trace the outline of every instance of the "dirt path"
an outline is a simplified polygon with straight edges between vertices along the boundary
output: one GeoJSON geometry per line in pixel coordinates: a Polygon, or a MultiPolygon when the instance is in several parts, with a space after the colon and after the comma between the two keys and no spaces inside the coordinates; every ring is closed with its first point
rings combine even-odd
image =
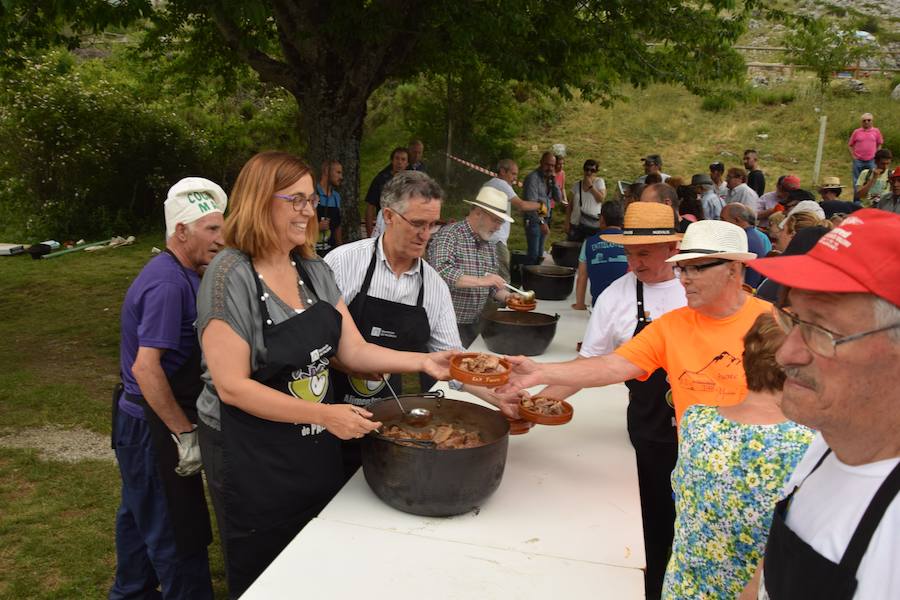
{"type": "Polygon", "coordinates": [[[87,460],[102,460],[114,462],[115,458],[111,449],[108,435],[101,435],[82,428],[68,429],[51,426],[18,430],[0,430],[0,447],[23,449],[34,449],[39,451],[39,456],[44,460],[72,463],[87,460]]]}

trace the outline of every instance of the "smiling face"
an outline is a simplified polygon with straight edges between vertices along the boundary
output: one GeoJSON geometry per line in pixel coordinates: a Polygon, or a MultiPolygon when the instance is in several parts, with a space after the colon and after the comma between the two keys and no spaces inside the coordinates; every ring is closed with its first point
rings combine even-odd
{"type": "MultiPolygon", "coordinates": [[[[271,201],[271,220],[276,236],[279,248],[286,253],[294,248],[302,246],[306,242],[307,230],[311,219],[316,215],[316,211],[310,202],[306,202],[300,212],[294,210],[292,202],[273,197],[271,201]]],[[[311,174],[306,174],[293,184],[283,189],[275,191],[275,195],[284,196],[292,196],[296,194],[301,194],[311,199],[315,191],[311,174]]]]}
{"type": "MultiPolygon", "coordinates": [[[[794,327],[777,353],[776,359],[786,372],[782,408],[786,417],[799,423],[821,430],[826,434],[858,431],[862,434],[880,419],[895,419],[899,371],[896,366],[900,357],[900,346],[883,332],[837,346],[833,357],[826,357],[812,352],[803,340],[798,327],[794,327]]],[[[871,297],[864,294],[831,294],[792,290],[789,294],[791,309],[799,319],[815,324],[833,333],[837,338],[875,329],[876,325],[871,297]]]]}
{"type": "Polygon", "coordinates": [[[627,244],[623,246],[625,255],[630,269],[641,282],[649,284],[672,280],[673,276],[672,263],[665,263],[666,259],[672,256],[677,252],[675,243],[658,243],[654,244],[627,244]]]}

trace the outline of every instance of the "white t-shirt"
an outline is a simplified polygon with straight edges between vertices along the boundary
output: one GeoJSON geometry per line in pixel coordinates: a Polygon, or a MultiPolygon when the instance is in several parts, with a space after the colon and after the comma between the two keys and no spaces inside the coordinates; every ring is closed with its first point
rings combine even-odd
{"type": "MultiPolygon", "coordinates": [[[[494,177],[483,185],[486,187],[491,187],[499,190],[503,192],[507,195],[508,203],[507,211],[512,215],[512,210],[511,199],[517,196],[511,185],[506,180],[494,177]]],[[[510,232],[510,223],[504,220],[500,228],[490,237],[488,241],[494,244],[498,242],[502,242],[506,244],[508,240],[510,232]]]]}
{"type": "MultiPolygon", "coordinates": [[[[859,466],[850,466],[840,462],[833,451],[809,478],[803,481],[827,449],[827,445],[820,432],[815,438],[785,486],[784,496],[788,495],[796,486],[803,482],[793,497],[786,521],[789,528],[824,557],[835,563],[839,563],[850,540],[874,494],[900,459],[895,458],[859,466]]],[[[900,496],[896,496],[876,529],[856,574],[858,585],[854,598],[868,600],[895,600],[900,597],[900,496]]],[[[769,598],[761,586],[759,596],[760,600],[769,598]]]]}
{"type": "MultiPolygon", "coordinates": [[[[775,208],[780,202],[776,191],[770,191],[759,197],[758,204],[758,212],[766,211],[775,208]]],[[[768,228],[768,218],[762,218],[758,220],[758,226],[762,228],[768,228]]]]}
{"type": "MultiPolygon", "coordinates": [[[[618,346],[632,338],[637,322],[636,291],[637,277],[630,271],[609,285],[600,295],[595,303],[579,354],[586,358],[603,355],[613,352],[618,346]]],[[[684,288],[676,277],[668,281],[643,285],[645,312],[649,313],[650,319],[655,319],[672,310],[686,306],[686,298],[684,288]]]]}
{"type": "MultiPolygon", "coordinates": [[[[575,220],[579,213],[598,219],[601,211],[602,203],[597,201],[590,191],[584,191],[582,188],[582,180],[578,180],[574,185],[568,198],[569,202],[573,204],[572,216],[573,224],[579,224],[575,220]],[[579,210],[575,209],[579,206],[579,210]]],[[[597,192],[601,193],[605,192],[606,188],[604,179],[599,177],[595,177],[592,186],[597,192]]]]}

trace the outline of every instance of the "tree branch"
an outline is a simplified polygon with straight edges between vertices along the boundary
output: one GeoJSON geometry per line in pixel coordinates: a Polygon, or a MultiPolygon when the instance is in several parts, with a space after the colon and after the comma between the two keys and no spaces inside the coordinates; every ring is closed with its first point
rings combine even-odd
{"type": "Polygon", "coordinates": [[[228,46],[244,61],[260,75],[261,79],[281,86],[293,93],[297,92],[297,79],[289,66],[281,61],[274,59],[264,52],[257,48],[249,45],[247,41],[248,37],[217,2],[210,2],[209,7],[209,14],[228,46]]]}

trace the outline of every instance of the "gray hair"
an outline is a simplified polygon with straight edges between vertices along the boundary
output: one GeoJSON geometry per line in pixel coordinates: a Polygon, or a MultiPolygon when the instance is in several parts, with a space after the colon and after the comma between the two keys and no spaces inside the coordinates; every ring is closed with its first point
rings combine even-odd
{"type": "MultiPolygon", "coordinates": [[[[884,299],[873,295],[873,312],[876,329],[900,323],[900,308],[884,299]]],[[[895,328],[887,331],[888,336],[896,344],[900,344],[900,328],[895,328]]]]}
{"type": "Polygon", "coordinates": [[[734,202],[726,205],[725,209],[727,210],[729,215],[733,217],[738,218],[746,222],[751,226],[755,226],[757,221],[756,214],[744,204],[738,202],[734,202]]]}
{"type": "Polygon", "coordinates": [[[508,171],[514,167],[516,163],[513,159],[505,158],[500,160],[497,164],[497,168],[498,172],[501,171],[508,171]]]}
{"type": "Polygon", "coordinates": [[[439,184],[426,174],[420,171],[405,170],[398,173],[384,185],[380,201],[381,208],[389,208],[400,214],[404,213],[407,208],[408,200],[412,197],[420,198],[427,203],[433,200],[443,201],[443,191],[439,184]]]}

